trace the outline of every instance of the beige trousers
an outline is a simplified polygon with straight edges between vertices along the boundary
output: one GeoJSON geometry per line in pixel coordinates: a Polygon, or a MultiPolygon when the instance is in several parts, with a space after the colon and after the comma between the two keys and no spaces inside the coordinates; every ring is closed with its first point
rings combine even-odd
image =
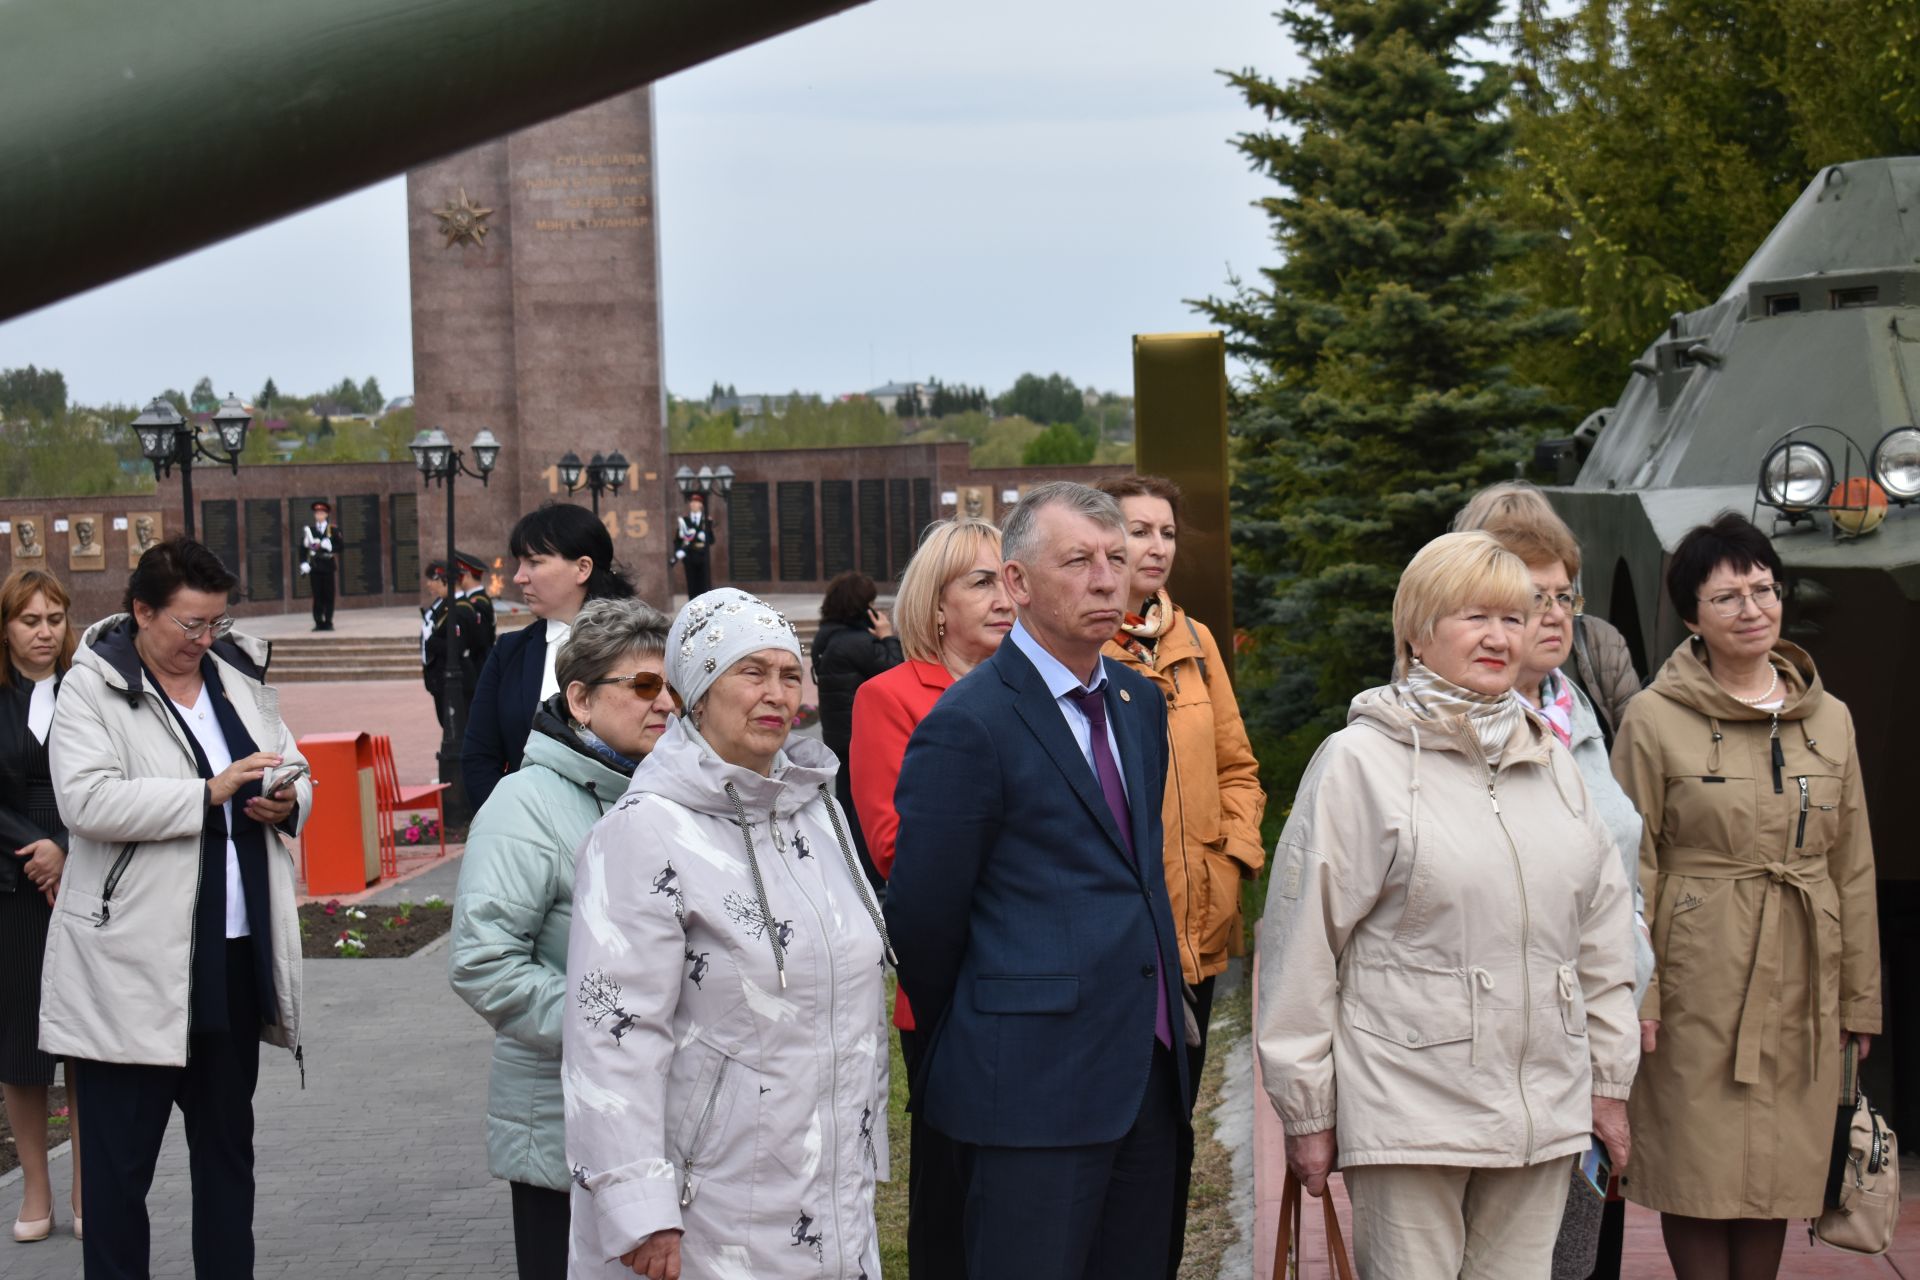
{"type": "Polygon", "coordinates": [[[1572,1177],[1572,1160],[1563,1158],[1528,1167],[1487,1169],[1434,1166],[1365,1166],[1342,1171],[1352,1208],[1354,1259],[1360,1280],[1540,1280],[1550,1274],[1553,1252],[1572,1177]]]}

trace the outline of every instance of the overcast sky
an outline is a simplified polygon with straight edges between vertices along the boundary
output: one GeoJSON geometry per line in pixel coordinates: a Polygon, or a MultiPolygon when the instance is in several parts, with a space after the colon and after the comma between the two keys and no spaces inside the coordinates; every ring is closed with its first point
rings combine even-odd
{"type": "MultiPolygon", "coordinates": [[[[1248,171],[1230,138],[1260,124],[1215,71],[1250,66],[1286,79],[1300,67],[1264,0],[873,0],[867,5],[677,75],[656,87],[667,384],[679,396],[702,396],[716,379],[750,391],[855,392],[880,382],[934,376],[1003,390],[1021,371],[1061,372],[1084,385],[1130,391],[1130,335],[1206,327],[1181,300],[1222,290],[1230,266],[1246,275],[1272,259],[1264,217],[1248,204],[1274,189],[1248,171]]],[[[61,368],[76,401],[131,403],[210,374],[220,390],[251,396],[270,374],[284,391],[304,393],[373,373],[389,397],[412,390],[404,183],[399,178],[0,326],[0,365],[61,368]]]]}

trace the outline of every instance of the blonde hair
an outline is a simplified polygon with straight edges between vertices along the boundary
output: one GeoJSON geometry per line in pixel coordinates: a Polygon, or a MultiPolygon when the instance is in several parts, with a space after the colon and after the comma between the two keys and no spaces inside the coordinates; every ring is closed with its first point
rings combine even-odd
{"type": "Polygon", "coordinates": [[[894,623],[906,658],[931,663],[942,663],[938,621],[939,600],[946,586],[972,568],[983,545],[990,545],[997,556],[1002,546],[1001,531],[988,521],[968,516],[936,523],[929,528],[902,575],[895,602],[894,623]]]}
{"type": "Polygon", "coordinates": [[[1487,531],[1529,566],[1556,563],[1563,564],[1570,578],[1579,578],[1582,560],[1578,541],[1538,487],[1522,480],[1498,484],[1480,490],[1457,515],[1452,524],[1453,531],[1487,531]]]}
{"type": "Polygon", "coordinates": [[[1487,531],[1469,531],[1443,534],[1422,548],[1404,570],[1394,596],[1393,613],[1396,679],[1405,679],[1413,654],[1413,645],[1430,641],[1442,617],[1470,605],[1513,608],[1524,613],[1530,609],[1534,590],[1528,566],[1487,531]]]}

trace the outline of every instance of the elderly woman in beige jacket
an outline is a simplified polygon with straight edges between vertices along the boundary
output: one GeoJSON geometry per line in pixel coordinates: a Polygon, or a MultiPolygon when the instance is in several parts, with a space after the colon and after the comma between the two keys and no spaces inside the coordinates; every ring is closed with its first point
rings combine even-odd
{"type": "Polygon", "coordinates": [[[1422,549],[1402,576],[1393,607],[1398,683],[1362,693],[1310,765],[1275,853],[1266,914],[1261,926],[1258,1047],[1266,1088],[1286,1127],[1289,1166],[1316,1195],[1337,1159],[1353,1204],[1356,1259],[1363,1277],[1533,1279],[1547,1274],[1575,1159],[1601,1134],[1617,1168],[1629,1160],[1625,1103],[1638,1058],[1628,880],[1573,763],[1511,692],[1535,594],[1525,565],[1484,532],[1447,534],[1422,549]]]}

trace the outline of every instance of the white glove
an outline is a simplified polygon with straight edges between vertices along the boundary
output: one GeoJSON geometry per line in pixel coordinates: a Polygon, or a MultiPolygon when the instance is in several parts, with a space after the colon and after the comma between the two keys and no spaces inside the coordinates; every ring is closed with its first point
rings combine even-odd
{"type": "Polygon", "coordinates": [[[675,558],[676,562],[684,560],[686,553],[684,549],[681,549],[676,552],[675,558]]]}
{"type": "Polygon", "coordinates": [[[308,562],[302,561],[298,566],[300,574],[304,576],[308,575],[310,571],[310,566],[308,562]]]}

